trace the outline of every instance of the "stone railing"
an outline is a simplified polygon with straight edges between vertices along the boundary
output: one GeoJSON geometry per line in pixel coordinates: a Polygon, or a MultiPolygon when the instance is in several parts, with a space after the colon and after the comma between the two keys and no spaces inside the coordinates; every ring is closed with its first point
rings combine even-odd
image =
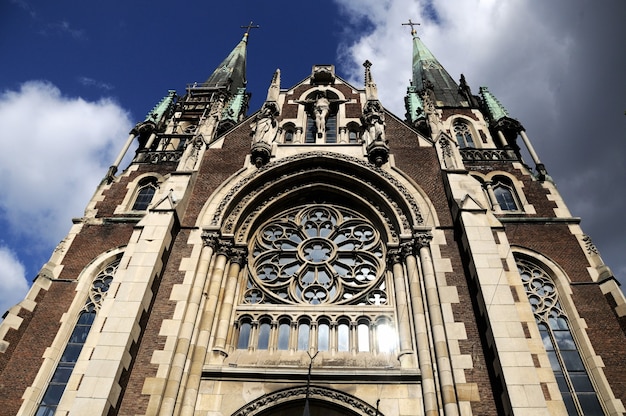
{"type": "Polygon", "coordinates": [[[463,161],[517,161],[518,158],[514,151],[510,150],[496,149],[484,149],[467,148],[463,149],[460,149],[460,151],[463,161]]]}
{"type": "Polygon", "coordinates": [[[135,158],[135,162],[141,163],[160,164],[160,163],[177,162],[182,158],[183,150],[160,151],[146,150],[139,150],[135,158]]]}

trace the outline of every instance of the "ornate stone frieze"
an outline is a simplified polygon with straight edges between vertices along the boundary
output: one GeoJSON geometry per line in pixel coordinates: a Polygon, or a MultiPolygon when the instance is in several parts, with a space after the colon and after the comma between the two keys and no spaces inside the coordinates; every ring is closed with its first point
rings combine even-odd
{"type": "MultiPolygon", "coordinates": [[[[340,407],[348,408],[357,414],[371,416],[385,416],[380,411],[363,401],[351,395],[339,391],[317,386],[312,386],[308,388],[308,398],[334,403],[340,407]]],[[[249,416],[258,414],[277,405],[295,400],[301,400],[306,398],[307,394],[307,386],[298,387],[281,390],[265,395],[247,404],[234,413],[233,416],[249,416]]]]}
{"type": "MultiPolygon", "coordinates": [[[[300,161],[304,159],[319,157],[338,159],[349,162],[374,171],[392,185],[403,197],[410,207],[416,220],[416,225],[423,225],[423,218],[420,211],[419,206],[413,197],[399,180],[389,173],[378,167],[374,166],[363,160],[350,156],[331,152],[315,151],[283,158],[279,160],[266,164],[250,175],[242,179],[233,186],[220,202],[211,220],[211,225],[215,227],[219,225],[225,210],[235,196],[249,183],[260,176],[275,168],[300,161]]],[[[366,181],[367,185],[373,188],[385,198],[394,209],[400,218],[402,219],[404,231],[409,230],[411,225],[399,206],[387,193],[370,181],[366,181]]],[[[262,189],[266,189],[271,184],[275,183],[283,178],[287,176],[293,176],[295,172],[291,172],[274,180],[263,183],[262,189]]],[[[235,217],[244,205],[241,202],[230,214],[229,219],[235,217]]],[[[256,195],[261,189],[255,189],[248,192],[244,198],[246,202],[250,200],[253,194],[256,195]]],[[[226,231],[232,231],[232,227],[235,223],[226,223],[226,231]]],[[[364,181],[353,173],[352,177],[356,178],[360,182],[364,181]]],[[[330,170],[334,168],[330,166],[323,169],[330,170]]],[[[313,167],[307,170],[320,169],[322,168],[313,167]]],[[[341,174],[346,174],[342,170],[341,174]]]]}

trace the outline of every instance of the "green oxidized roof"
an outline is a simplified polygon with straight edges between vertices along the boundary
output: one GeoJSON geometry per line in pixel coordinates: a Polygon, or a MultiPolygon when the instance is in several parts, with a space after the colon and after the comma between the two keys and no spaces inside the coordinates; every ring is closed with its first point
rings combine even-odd
{"type": "Polygon", "coordinates": [[[173,106],[176,95],[176,90],[168,90],[168,95],[163,98],[146,116],[144,122],[151,121],[158,124],[162,120],[164,116],[168,116],[173,106]]]}
{"type": "Polygon", "coordinates": [[[246,33],[240,42],[216,69],[203,85],[205,87],[227,87],[229,92],[234,95],[237,94],[240,88],[245,88],[246,84],[246,49],[248,34],[246,33]]]}
{"type": "Polygon", "coordinates": [[[487,109],[489,118],[492,122],[496,122],[505,117],[508,117],[508,112],[504,107],[488,89],[487,87],[480,87],[479,92],[484,103],[487,109]]]}
{"type": "Polygon", "coordinates": [[[428,83],[432,86],[435,96],[437,106],[460,106],[462,101],[466,101],[459,95],[459,87],[449,74],[424,44],[419,37],[413,34],[413,84],[417,91],[422,91],[428,83]]]}

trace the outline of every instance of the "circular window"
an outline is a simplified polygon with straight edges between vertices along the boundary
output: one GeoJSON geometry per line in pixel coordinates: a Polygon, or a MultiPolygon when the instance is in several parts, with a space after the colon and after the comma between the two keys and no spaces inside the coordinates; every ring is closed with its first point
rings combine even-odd
{"type": "MultiPolygon", "coordinates": [[[[313,304],[346,303],[381,304],[381,299],[386,302],[386,297],[378,292],[384,291],[383,277],[384,273],[384,245],[378,232],[368,220],[356,212],[343,207],[324,205],[307,205],[292,209],[274,217],[262,226],[251,244],[249,264],[253,282],[264,294],[255,293],[254,299],[266,298],[281,302],[313,304]]],[[[255,287],[247,291],[257,291],[255,287]]]]}

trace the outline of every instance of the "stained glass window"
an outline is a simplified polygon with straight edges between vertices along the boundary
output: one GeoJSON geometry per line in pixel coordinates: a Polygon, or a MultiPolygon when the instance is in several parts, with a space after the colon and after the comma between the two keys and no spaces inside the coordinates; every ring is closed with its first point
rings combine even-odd
{"type": "Polygon", "coordinates": [[[604,415],[603,411],[592,383],[584,364],[573,336],[568,318],[561,305],[556,288],[552,280],[542,268],[522,259],[517,259],[517,266],[523,282],[555,377],[569,415],[604,415]]]}
{"type": "Polygon", "coordinates": [[[119,265],[119,259],[102,269],[94,280],[90,291],[88,299],[80,314],[64,350],[37,410],[36,416],[52,416],[55,412],[63,394],[95,318],[97,312],[100,308],[102,301],[108,290],[119,265]]]}

